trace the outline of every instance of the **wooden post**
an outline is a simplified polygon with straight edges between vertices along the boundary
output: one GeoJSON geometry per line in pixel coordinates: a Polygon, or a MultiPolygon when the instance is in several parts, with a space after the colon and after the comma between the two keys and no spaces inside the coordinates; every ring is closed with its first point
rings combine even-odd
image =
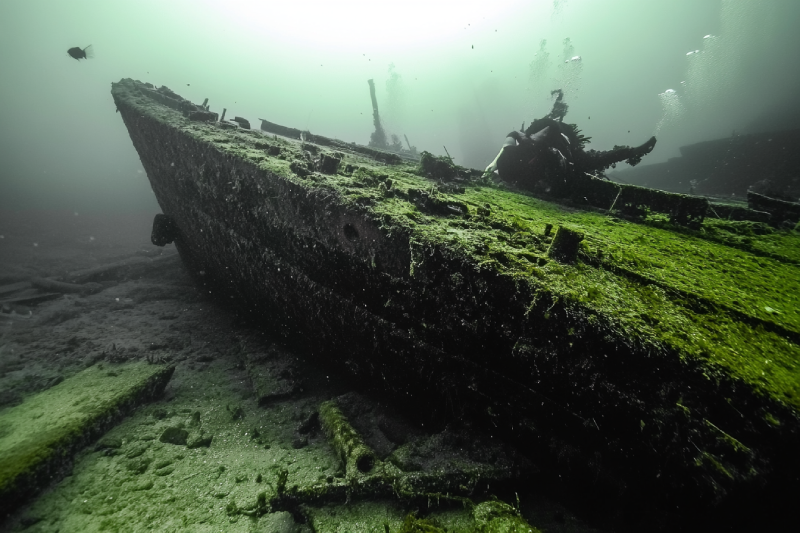
{"type": "Polygon", "coordinates": [[[377,101],[373,79],[369,79],[368,82],[370,89],[373,111],[373,119],[375,130],[371,135],[370,144],[371,146],[386,147],[386,134],[382,127],[380,120],[377,101]]]}
{"type": "Polygon", "coordinates": [[[575,230],[560,226],[557,231],[547,252],[548,257],[562,263],[573,263],[577,258],[580,242],[584,239],[584,234],[575,230]]]}
{"type": "Polygon", "coordinates": [[[446,148],[446,146],[443,146],[444,149],[451,163],[453,163],[453,159],[450,155],[446,148]]]}

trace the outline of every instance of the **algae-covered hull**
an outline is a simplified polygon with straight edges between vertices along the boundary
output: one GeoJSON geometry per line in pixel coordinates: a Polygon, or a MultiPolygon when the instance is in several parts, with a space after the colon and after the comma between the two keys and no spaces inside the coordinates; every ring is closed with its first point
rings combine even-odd
{"type": "Polygon", "coordinates": [[[614,506],[626,522],[638,512],[657,513],[680,524],[699,524],[698,517],[735,522],[747,511],[740,503],[772,505],[772,516],[780,515],[782,502],[776,489],[790,481],[796,489],[800,393],[800,309],[795,296],[800,288],[798,237],[791,231],[775,230],[763,224],[707,218],[701,229],[677,227],[658,215],[638,222],[616,217],[610,208],[580,210],[473,180],[465,169],[455,169],[453,181],[435,180],[395,157],[370,157],[370,151],[327,139],[316,144],[232,126],[168,91],[128,79],[113,84],[112,93],[186,265],[213,297],[237,304],[267,330],[322,362],[343,368],[427,421],[440,422],[467,414],[517,444],[575,496],[614,506]],[[584,236],[576,256],[566,259],[548,251],[554,235],[564,226],[584,236]]]}

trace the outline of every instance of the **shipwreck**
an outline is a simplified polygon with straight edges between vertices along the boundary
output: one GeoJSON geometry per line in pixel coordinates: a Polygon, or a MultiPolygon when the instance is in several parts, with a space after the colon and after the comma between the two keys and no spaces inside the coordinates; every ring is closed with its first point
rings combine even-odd
{"type": "Polygon", "coordinates": [[[205,105],[196,105],[163,88],[125,78],[112,86],[113,97],[163,212],[153,225],[153,243],[174,242],[187,269],[212,298],[234,305],[263,328],[310,359],[348,371],[368,391],[379,391],[426,424],[441,424],[466,415],[491,434],[513,444],[541,468],[541,482],[588,507],[613,515],[624,528],[646,520],[682,528],[715,528],[788,516],[798,486],[800,431],[800,236],[785,224],[770,224],[770,214],[756,209],[711,204],[707,199],[594,180],[569,198],[538,198],[481,178],[481,174],[423,152],[419,163],[376,149],[287,128],[262,120],[262,130],[251,130],[247,120],[223,121],[205,105]]]}

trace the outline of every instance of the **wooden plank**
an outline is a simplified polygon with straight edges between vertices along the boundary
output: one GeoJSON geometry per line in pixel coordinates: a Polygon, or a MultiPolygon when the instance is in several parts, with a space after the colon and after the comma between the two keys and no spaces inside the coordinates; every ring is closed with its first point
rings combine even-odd
{"type": "Polygon", "coordinates": [[[61,477],[76,453],[99,437],[138,405],[161,394],[175,367],[138,362],[124,365],[95,365],[30,398],[0,414],[0,519],[4,518],[25,500],[61,477]]]}
{"type": "Polygon", "coordinates": [[[37,287],[45,290],[66,293],[92,294],[104,289],[101,284],[92,282],[83,284],[78,284],[62,282],[47,278],[32,278],[31,283],[37,287]]]}
{"type": "Polygon", "coordinates": [[[27,289],[31,288],[31,283],[26,281],[14,283],[8,285],[0,286],[0,296],[11,294],[27,289]]]}
{"type": "Polygon", "coordinates": [[[72,272],[64,278],[74,283],[83,283],[91,281],[97,281],[114,280],[126,277],[135,277],[150,269],[162,266],[178,259],[178,254],[174,253],[169,253],[152,258],[140,256],[136,256],[113,263],[72,272]]]}
{"type": "Polygon", "coordinates": [[[18,305],[35,305],[45,301],[57,299],[64,295],[61,293],[44,293],[38,292],[34,294],[28,294],[6,299],[0,301],[0,306],[8,306],[12,307],[18,305]]]}

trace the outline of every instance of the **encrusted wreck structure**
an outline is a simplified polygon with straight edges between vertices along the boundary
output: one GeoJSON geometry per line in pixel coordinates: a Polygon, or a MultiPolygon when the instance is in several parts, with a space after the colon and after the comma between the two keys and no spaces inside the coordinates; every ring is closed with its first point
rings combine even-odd
{"type": "Polygon", "coordinates": [[[800,139],[800,129],[740,135],[692,144],[680,147],[680,157],[671,158],[666,162],[617,171],[613,176],[624,182],[676,192],[692,191],[696,194],[743,197],[751,190],[758,193],[766,193],[796,200],[800,195],[800,152],[796,148],[800,139]]]}
{"type": "Polygon", "coordinates": [[[732,218],[703,199],[595,180],[581,194],[558,200],[532,197],[480,179],[481,174],[424,153],[419,166],[393,157],[372,157],[368,148],[265,133],[218,121],[203,107],[145,83],[125,79],[113,85],[112,94],[164,214],[154,228],[154,243],[174,241],[186,266],[212,296],[234,303],[265,329],[314,360],[348,370],[369,390],[382,392],[429,425],[467,416],[522,450],[542,471],[536,481],[613,517],[621,527],[645,523],[700,529],[746,524],[746,516],[786,517],[798,485],[800,433],[800,250],[797,233],[752,220],[759,212],[745,209],[732,218]]]}

